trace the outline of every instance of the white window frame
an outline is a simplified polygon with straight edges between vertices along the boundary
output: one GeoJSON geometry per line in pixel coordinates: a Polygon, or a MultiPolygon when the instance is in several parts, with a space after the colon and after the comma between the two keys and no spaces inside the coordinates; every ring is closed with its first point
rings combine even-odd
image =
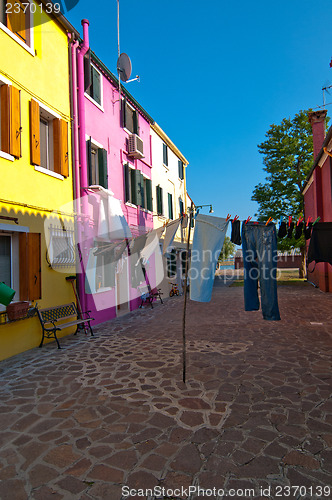
{"type": "MultiPolygon", "coordinates": [[[[31,8],[28,8],[29,14],[29,29],[28,27],[29,35],[29,44],[27,44],[11,31],[7,26],[0,22],[0,29],[3,31],[14,40],[29,53],[35,58],[34,41],[34,32],[33,27],[34,15],[31,8]]],[[[0,0],[0,8],[3,8],[3,4],[5,4],[7,0],[0,0]]],[[[30,0],[24,0],[25,2],[29,2],[32,5],[36,5],[30,0]]]]}
{"type": "MultiPolygon", "coordinates": [[[[20,286],[19,277],[19,247],[18,232],[29,232],[29,228],[22,226],[12,226],[5,224],[0,224],[0,236],[5,236],[10,237],[10,249],[11,267],[10,271],[11,281],[11,288],[16,291],[13,301],[16,302],[20,300],[19,293],[20,286]]],[[[0,312],[4,312],[6,310],[6,306],[0,304],[0,312]]]]}
{"type": "Polygon", "coordinates": [[[65,231],[57,226],[57,227],[48,227],[49,236],[48,249],[48,253],[50,264],[53,269],[59,269],[68,268],[75,265],[76,262],[75,257],[75,252],[74,235],[73,230],[65,231]],[[54,255],[54,251],[53,240],[55,238],[61,238],[69,240],[69,245],[67,251],[71,252],[71,257],[67,258],[63,262],[59,262],[54,255]]]}
{"type": "MultiPolygon", "coordinates": [[[[139,114],[137,111],[129,102],[122,98],[121,103],[121,105],[125,102],[128,107],[135,113],[136,113],[137,121],[137,126],[139,130],[139,114]]],[[[135,134],[135,132],[131,132],[130,130],[125,127],[123,127],[123,130],[129,135],[135,134]]],[[[139,138],[139,134],[137,133],[136,134],[139,138]]]]}

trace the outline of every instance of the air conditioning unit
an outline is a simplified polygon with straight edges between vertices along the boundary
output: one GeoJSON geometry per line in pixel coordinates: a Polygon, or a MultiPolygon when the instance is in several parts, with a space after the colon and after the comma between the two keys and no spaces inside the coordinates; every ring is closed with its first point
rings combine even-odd
{"type": "Polygon", "coordinates": [[[137,135],[132,133],[129,137],[128,142],[128,156],[135,158],[142,158],[144,157],[143,150],[143,142],[141,138],[137,135]]]}

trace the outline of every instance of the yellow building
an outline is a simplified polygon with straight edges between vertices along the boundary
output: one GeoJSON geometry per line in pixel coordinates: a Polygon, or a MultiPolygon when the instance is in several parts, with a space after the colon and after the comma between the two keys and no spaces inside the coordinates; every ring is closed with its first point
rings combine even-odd
{"type": "MultiPolygon", "coordinates": [[[[0,0],[0,164],[0,280],[15,290],[14,301],[29,301],[30,306],[47,307],[74,302],[74,294],[70,283],[65,280],[66,276],[75,273],[75,258],[73,250],[73,178],[71,145],[70,78],[68,48],[68,34],[77,33],[63,16],[50,12],[50,3],[14,0],[0,0]]],[[[39,345],[41,338],[41,326],[36,316],[9,322],[5,306],[0,306],[0,360],[39,345]]]]}

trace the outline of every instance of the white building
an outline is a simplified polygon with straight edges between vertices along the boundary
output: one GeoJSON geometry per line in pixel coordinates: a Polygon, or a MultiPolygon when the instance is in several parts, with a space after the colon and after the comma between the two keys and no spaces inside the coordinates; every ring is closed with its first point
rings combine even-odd
{"type": "MultiPolygon", "coordinates": [[[[153,199],[154,229],[170,223],[170,221],[180,218],[183,214],[188,214],[188,197],[186,191],[186,169],[189,163],[186,159],[161,128],[155,122],[151,126],[152,172],[152,189],[153,199]]],[[[181,294],[184,274],[187,240],[187,228],[181,228],[181,224],[176,233],[172,246],[173,248],[164,259],[164,269],[165,277],[160,286],[164,295],[167,296],[172,288],[172,283],[176,284],[181,294]]]]}

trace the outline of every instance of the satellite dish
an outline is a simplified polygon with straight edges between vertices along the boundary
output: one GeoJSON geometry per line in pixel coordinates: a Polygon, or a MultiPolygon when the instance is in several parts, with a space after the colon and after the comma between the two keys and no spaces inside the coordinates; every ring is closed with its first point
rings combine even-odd
{"type": "Polygon", "coordinates": [[[117,63],[117,70],[120,78],[123,82],[127,82],[131,75],[132,67],[131,62],[129,57],[126,53],[122,53],[119,57],[117,63]]]}

